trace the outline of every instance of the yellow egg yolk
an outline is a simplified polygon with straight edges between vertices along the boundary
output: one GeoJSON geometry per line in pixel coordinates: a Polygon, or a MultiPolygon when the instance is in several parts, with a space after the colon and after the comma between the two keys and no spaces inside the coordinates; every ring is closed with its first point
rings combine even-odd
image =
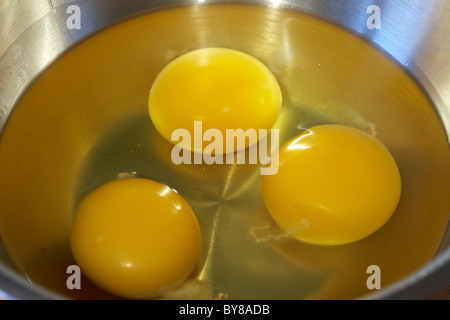
{"type": "Polygon", "coordinates": [[[378,139],[358,129],[339,125],[320,125],[307,130],[302,134],[285,143],[279,150],[279,170],[277,174],[263,176],[262,187],[263,198],[268,210],[273,218],[286,232],[299,240],[312,244],[327,245],[334,245],[350,243],[361,239],[373,233],[386,223],[396,209],[401,194],[401,183],[399,171],[395,161],[388,150],[378,139]]]}
{"type": "MultiPolygon", "coordinates": [[[[235,50],[223,48],[205,48],[189,52],[173,60],[162,70],[155,80],[150,91],[149,100],[149,108],[150,116],[155,127],[162,136],[169,141],[191,151],[202,152],[205,146],[200,149],[191,141],[182,141],[176,144],[172,139],[172,133],[177,129],[185,129],[194,137],[194,121],[201,121],[203,132],[209,129],[218,129],[224,138],[227,130],[270,129],[276,121],[282,102],[281,91],[276,79],[269,69],[261,62],[248,54],[235,50]]],[[[259,140],[264,136],[258,136],[259,140]]],[[[247,141],[245,148],[249,145],[247,141]]]]}
{"type": "Polygon", "coordinates": [[[89,279],[100,287],[114,294],[128,298],[152,298],[181,283],[190,275],[198,261],[201,247],[201,236],[196,216],[186,201],[170,187],[151,180],[139,178],[125,178],[105,184],[88,195],[79,205],[74,217],[71,235],[71,248],[75,259],[82,271],[89,279]]]}

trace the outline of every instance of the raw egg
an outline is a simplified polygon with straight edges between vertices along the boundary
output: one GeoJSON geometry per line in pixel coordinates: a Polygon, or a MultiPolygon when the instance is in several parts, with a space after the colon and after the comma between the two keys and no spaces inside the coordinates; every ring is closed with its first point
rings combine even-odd
{"type": "MultiPolygon", "coordinates": [[[[160,73],[155,80],[150,91],[149,100],[149,111],[152,122],[159,133],[170,142],[178,145],[185,149],[201,153],[206,146],[200,148],[190,141],[182,141],[176,144],[172,139],[172,133],[177,129],[186,129],[194,138],[194,121],[201,121],[203,131],[210,129],[218,130],[224,138],[227,130],[249,130],[270,129],[276,121],[282,102],[281,90],[276,79],[269,69],[261,62],[248,54],[236,50],[224,48],[205,48],[192,51],[182,55],[170,62],[160,73]]],[[[247,141],[245,148],[249,145],[247,141]]],[[[264,137],[260,135],[258,139],[264,137]]]]}
{"type": "Polygon", "coordinates": [[[385,146],[377,139],[361,130],[341,125],[322,125],[313,127],[282,145],[278,151],[279,159],[279,171],[274,175],[267,175],[262,177],[262,191],[265,204],[272,217],[285,232],[297,239],[311,244],[328,245],[347,244],[364,238],[373,233],[386,223],[396,209],[401,193],[401,182],[399,170],[393,157],[385,146]]]}
{"type": "Polygon", "coordinates": [[[141,178],[124,178],[107,183],[90,193],[79,205],[74,216],[71,237],[71,247],[74,258],[84,274],[98,286],[114,294],[128,298],[149,298],[154,297],[180,284],[187,279],[198,262],[201,245],[200,229],[195,215],[186,201],[173,189],[161,183],[141,178]]]}

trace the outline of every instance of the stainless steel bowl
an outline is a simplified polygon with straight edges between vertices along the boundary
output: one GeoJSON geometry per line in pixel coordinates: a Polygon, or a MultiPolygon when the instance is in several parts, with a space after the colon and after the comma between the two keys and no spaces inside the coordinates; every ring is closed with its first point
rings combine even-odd
{"type": "MultiPolygon", "coordinates": [[[[403,70],[422,88],[430,102],[429,109],[420,104],[394,110],[386,106],[368,112],[377,124],[382,136],[411,174],[408,195],[401,209],[403,213],[386,233],[389,240],[404,245],[407,258],[389,266],[394,270],[381,289],[363,293],[350,285],[336,284],[332,276],[311,273],[316,282],[298,296],[305,298],[415,299],[424,297],[450,282],[450,234],[447,228],[450,209],[449,199],[450,73],[450,3],[445,0],[384,1],[374,8],[371,1],[292,0],[236,1],[206,0],[127,1],[119,0],[74,1],[56,0],[9,0],[0,2],[0,132],[4,132],[9,124],[19,123],[20,127],[2,138],[10,148],[0,153],[0,198],[6,203],[12,203],[20,218],[5,219],[25,233],[46,233],[48,224],[57,225],[62,235],[69,226],[67,214],[60,214],[60,208],[71,208],[76,201],[71,195],[76,171],[99,138],[97,132],[110,131],[123,115],[118,110],[126,101],[141,105],[154,76],[162,66],[179,53],[203,46],[228,45],[253,53],[286,79],[282,84],[289,101],[300,101],[294,93],[299,83],[291,80],[303,45],[315,46],[314,42],[297,41],[300,36],[295,26],[297,15],[311,16],[338,26],[337,32],[349,32],[369,43],[403,70]],[[155,14],[153,21],[133,33],[121,35],[106,57],[99,56],[99,51],[84,50],[84,57],[90,57],[90,66],[80,65],[69,53],[85,40],[91,42],[91,49],[102,43],[97,37],[105,29],[143,14],[155,14]],[[143,65],[141,69],[132,67],[127,81],[95,73],[103,62],[110,70],[121,72],[129,65],[121,63],[126,39],[138,39],[137,31],[148,35],[154,48],[149,48],[137,40],[129,49],[143,65]],[[91,122],[81,124],[81,113],[73,112],[74,97],[78,97],[86,109],[96,103],[109,103],[108,112],[93,111],[91,122]],[[409,218],[428,226],[427,234],[435,234],[439,241],[431,245],[427,239],[409,240],[422,234],[409,234],[408,224],[402,225],[409,218]],[[54,201],[46,217],[34,217],[31,207],[47,196],[54,201]],[[36,79],[45,78],[48,70],[76,76],[76,82],[67,77],[59,81],[44,81],[41,85],[36,79]],[[416,261],[413,245],[419,253],[426,246],[428,259],[416,261]],[[32,98],[43,104],[34,107],[24,108],[23,101],[32,98]],[[84,96],[79,94],[89,87],[82,83],[98,85],[100,91],[90,91],[84,96]],[[80,25],[70,18],[74,13],[72,5],[80,9],[80,25]],[[59,70],[54,62],[68,56],[64,65],[68,68],[59,70]],[[130,90],[119,93],[110,89],[113,83],[130,90]],[[147,62],[143,60],[142,50],[149,54],[147,62]],[[55,157],[48,157],[49,152],[57,153],[55,157]],[[316,294],[328,290],[330,295],[316,294]],[[397,119],[406,119],[404,126],[397,119]]],[[[0,229],[0,299],[44,299],[65,297],[50,286],[43,285],[24,275],[11,246],[26,247],[28,242],[18,236],[13,237],[3,224],[0,229]]],[[[339,260],[341,254],[351,257],[381,239],[367,240],[360,248],[350,247],[335,253],[321,251],[309,252],[310,271],[339,260]]],[[[64,280],[67,275],[61,267],[48,270],[41,266],[44,280],[55,276],[64,280]]],[[[40,244],[35,255],[46,254],[54,249],[40,244]]],[[[281,254],[290,255],[293,249],[287,245],[277,248],[281,254]]],[[[224,255],[228,250],[216,242],[216,249],[224,255]]],[[[402,248],[393,244],[391,255],[402,248]]],[[[355,74],[350,82],[357,83],[359,74],[355,74]]],[[[213,243],[213,233],[207,233],[206,237],[213,243]]],[[[356,271],[349,265],[345,275],[356,271]]],[[[52,254],[66,251],[57,247],[52,254]]],[[[25,263],[34,264],[33,255],[25,263]]],[[[348,260],[369,261],[355,257],[348,260]]],[[[131,114],[139,113],[131,106],[131,114]]],[[[359,117],[355,122],[364,126],[359,117]]],[[[369,276],[363,272],[359,279],[369,276]]],[[[230,279],[219,279],[220,284],[230,279]]],[[[248,253],[241,251],[241,258],[248,253]]],[[[10,212],[2,212],[4,217],[10,212]]]]}

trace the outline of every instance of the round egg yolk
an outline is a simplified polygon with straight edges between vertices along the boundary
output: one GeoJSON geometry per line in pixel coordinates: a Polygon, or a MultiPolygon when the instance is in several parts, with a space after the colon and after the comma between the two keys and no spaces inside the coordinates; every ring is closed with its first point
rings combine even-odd
{"type": "Polygon", "coordinates": [[[114,294],[128,298],[143,299],[158,296],[163,290],[171,288],[183,282],[190,274],[198,261],[201,245],[200,229],[195,215],[186,201],[170,187],[151,180],[139,178],[125,178],[105,184],[91,193],[80,203],[75,214],[71,234],[71,249],[76,262],[87,277],[100,287],[114,294]]]}
{"type": "MultiPolygon", "coordinates": [[[[269,69],[261,62],[255,58],[245,53],[231,49],[223,48],[205,48],[189,52],[173,60],[162,70],[155,80],[150,91],[149,100],[149,113],[155,127],[160,134],[170,142],[190,151],[201,152],[205,149],[205,142],[201,148],[193,143],[194,131],[194,121],[201,121],[202,132],[211,129],[219,130],[224,138],[227,129],[234,130],[241,129],[245,131],[252,129],[256,130],[263,129],[269,130],[276,121],[282,102],[281,91],[276,79],[269,69]],[[191,140],[184,140],[178,143],[172,139],[172,133],[178,129],[183,129],[190,133],[191,140]]],[[[216,154],[225,153],[220,150],[215,150],[216,154]]],[[[264,135],[257,135],[260,140],[264,135]]],[[[245,147],[250,146],[247,140],[245,147]]],[[[240,147],[236,147],[234,151],[238,151],[240,147]]]]}
{"type": "Polygon", "coordinates": [[[401,194],[401,183],[399,171],[395,161],[387,149],[378,139],[358,129],[340,125],[321,125],[309,129],[287,142],[278,150],[279,170],[276,174],[263,176],[262,187],[263,198],[267,208],[273,218],[288,234],[304,242],[322,245],[336,245],[350,243],[361,239],[373,233],[386,223],[396,209],[401,194]]]}

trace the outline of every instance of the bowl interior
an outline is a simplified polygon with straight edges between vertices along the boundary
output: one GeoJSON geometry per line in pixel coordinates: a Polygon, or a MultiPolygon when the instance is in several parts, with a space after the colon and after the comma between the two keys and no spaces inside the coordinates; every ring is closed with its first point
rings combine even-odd
{"type": "Polygon", "coordinates": [[[3,245],[12,265],[30,281],[64,296],[78,298],[114,298],[83,278],[81,290],[69,290],[66,285],[68,266],[74,264],[68,242],[72,218],[78,203],[88,192],[121,174],[136,174],[165,183],[176,189],[191,205],[198,217],[203,237],[202,259],[191,277],[208,282],[214,287],[213,297],[237,299],[352,299],[372,293],[367,287],[367,268],[372,265],[380,266],[383,288],[410,274],[433,259],[442,241],[447,226],[448,202],[449,153],[446,133],[431,101],[418,83],[398,64],[366,41],[337,26],[303,13],[255,6],[235,5],[214,5],[185,7],[153,12],[127,20],[95,34],[62,55],[40,74],[19,100],[4,126],[0,139],[0,232],[3,245]],[[387,224],[371,236],[352,244],[327,247],[304,244],[283,236],[271,219],[261,199],[259,165],[174,165],[170,157],[172,146],[156,132],[148,115],[148,96],[153,80],[166,64],[179,55],[201,47],[228,47],[248,53],[262,61],[277,77],[283,93],[283,108],[275,127],[280,129],[280,144],[316,124],[337,123],[357,127],[377,136],[390,150],[399,167],[402,179],[402,195],[397,210],[387,224]]]}

